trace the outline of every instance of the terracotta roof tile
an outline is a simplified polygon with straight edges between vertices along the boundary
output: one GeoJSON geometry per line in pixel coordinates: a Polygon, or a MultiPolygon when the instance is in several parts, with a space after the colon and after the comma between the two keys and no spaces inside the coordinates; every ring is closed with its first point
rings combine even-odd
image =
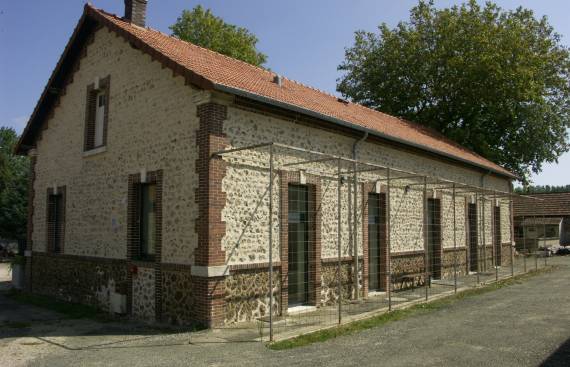
{"type": "Polygon", "coordinates": [[[337,97],[284,77],[281,87],[273,82],[275,73],[226,56],[152,29],[138,27],[115,16],[86,4],[85,9],[86,14],[94,18],[123,36],[143,44],[147,52],[161,55],[173,63],[172,68],[183,68],[194,76],[195,80],[213,88],[223,86],[242,91],[289,106],[299,108],[340,120],[350,125],[368,129],[389,138],[432,151],[494,171],[514,178],[511,172],[465,148],[434,131],[415,123],[409,122],[357,104],[339,102],[337,97]]]}
{"type": "Polygon", "coordinates": [[[566,193],[546,193],[515,196],[513,203],[513,209],[514,216],[556,216],[570,216],[570,192],[566,193]],[[542,200],[531,199],[526,196],[531,196],[542,200]]]}

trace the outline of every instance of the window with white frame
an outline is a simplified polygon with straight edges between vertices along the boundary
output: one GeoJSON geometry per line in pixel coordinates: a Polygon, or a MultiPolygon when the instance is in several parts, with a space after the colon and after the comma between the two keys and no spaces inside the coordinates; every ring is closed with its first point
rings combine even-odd
{"type": "Polygon", "coordinates": [[[85,132],[84,145],[84,151],[88,151],[94,149],[106,146],[109,109],[109,98],[110,76],[98,80],[94,83],[89,85],[87,89],[86,110],[85,132]]]}

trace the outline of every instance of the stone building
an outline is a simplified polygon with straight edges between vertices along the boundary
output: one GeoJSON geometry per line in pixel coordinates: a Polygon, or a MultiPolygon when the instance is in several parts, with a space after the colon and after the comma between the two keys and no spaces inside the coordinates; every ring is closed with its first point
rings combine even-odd
{"type": "Polygon", "coordinates": [[[555,250],[560,246],[570,246],[570,192],[555,192],[551,193],[534,193],[530,195],[523,194],[515,198],[513,207],[514,225],[516,246],[518,251],[531,253],[541,249],[548,248],[555,250]],[[530,196],[536,200],[529,200],[525,198],[530,196]]]}
{"type": "Polygon", "coordinates": [[[30,155],[32,163],[26,271],[28,290],[143,319],[177,323],[197,322],[210,326],[254,319],[268,314],[269,266],[272,259],[274,314],[286,314],[293,305],[323,306],[337,299],[335,262],[342,263],[344,297],[369,297],[369,291],[386,291],[388,273],[413,274],[427,270],[426,238],[433,242],[429,266],[432,277],[447,277],[451,262],[457,262],[461,273],[477,270],[477,263],[490,261],[489,253],[496,254],[495,264],[507,263],[512,237],[508,195],[514,175],[503,168],[421,126],[343,100],[265,70],[182,41],[145,27],[146,0],[126,1],[126,15],[121,18],[88,5],[42,94],[19,143],[17,153],[30,155]],[[389,187],[385,169],[380,173],[362,171],[358,180],[315,173],[334,170],[337,164],[331,157],[344,157],[345,173],[363,162],[393,169],[400,184],[389,187]],[[430,185],[429,199],[414,178],[406,179],[405,171],[460,184],[462,193],[456,196],[430,185]],[[275,176],[270,197],[267,193],[270,178],[267,170],[268,146],[222,154],[214,153],[269,142],[275,143],[275,176]],[[503,195],[483,200],[467,187],[477,187],[503,195]],[[427,236],[425,207],[437,214],[429,218],[438,229],[427,236]],[[287,164],[311,157],[315,163],[305,170],[287,164]],[[301,255],[289,249],[299,245],[301,255]],[[313,159],[320,154],[332,159],[313,159]]]}

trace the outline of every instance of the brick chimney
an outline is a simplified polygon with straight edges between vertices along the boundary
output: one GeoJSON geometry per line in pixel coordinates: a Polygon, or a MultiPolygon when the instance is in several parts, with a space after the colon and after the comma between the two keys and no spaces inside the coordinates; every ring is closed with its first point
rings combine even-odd
{"type": "Polygon", "coordinates": [[[145,27],[146,16],[147,0],[124,0],[125,8],[125,12],[124,19],[131,23],[141,27],[145,27]]]}

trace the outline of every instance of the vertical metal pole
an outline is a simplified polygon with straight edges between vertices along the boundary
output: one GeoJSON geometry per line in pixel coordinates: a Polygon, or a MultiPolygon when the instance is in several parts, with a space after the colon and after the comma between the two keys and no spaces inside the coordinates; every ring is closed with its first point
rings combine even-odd
{"type": "Polygon", "coordinates": [[[337,189],[337,243],[338,258],[337,267],[337,281],[338,303],[338,323],[340,324],[342,321],[342,291],[341,278],[342,280],[341,271],[341,207],[341,187],[342,183],[341,172],[341,160],[338,158],[337,183],[338,186],[337,189]]]}
{"type": "Polygon", "coordinates": [[[457,293],[457,241],[456,234],[457,236],[456,229],[456,189],[455,184],[454,182],[452,186],[453,214],[453,230],[454,252],[454,293],[457,293]]]}
{"type": "Polygon", "coordinates": [[[485,206],[486,208],[485,199],[485,195],[481,195],[482,203],[482,230],[483,250],[483,256],[484,260],[483,265],[483,271],[486,271],[487,269],[486,244],[486,229],[485,224],[486,226],[485,217],[485,206]]]}
{"type": "MultiPolygon", "coordinates": [[[[352,190],[353,188],[352,180],[349,174],[346,175],[347,183],[347,211],[346,213],[347,217],[347,221],[348,229],[347,227],[348,235],[348,242],[349,240],[348,247],[348,251],[352,251],[353,259],[356,257],[355,250],[353,228],[352,222],[353,216],[352,190]]],[[[351,281],[350,274],[348,279],[349,283],[352,282],[354,289],[354,276],[351,281]]],[[[353,269],[357,270],[356,269],[353,262],[353,269]]],[[[349,295],[349,297],[354,297],[354,295],[349,295]]],[[[356,205],[356,203],[353,204],[356,205]]]]}
{"type": "MultiPolygon", "coordinates": [[[[482,238],[482,236],[477,236],[476,247],[477,257],[476,255],[477,263],[477,272],[476,279],[477,285],[480,284],[480,274],[481,266],[480,255],[479,244],[482,238]]],[[[479,232],[481,228],[479,212],[480,208],[479,201],[478,202],[479,197],[478,193],[475,193],[475,200],[476,208],[475,212],[476,218],[475,232],[477,233],[479,232]]]]}
{"type": "MultiPolygon", "coordinates": [[[[511,271],[511,277],[514,277],[514,257],[513,253],[514,251],[513,246],[515,242],[514,237],[514,230],[513,209],[513,201],[512,197],[509,197],[509,211],[510,233],[510,244],[509,249],[510,247],[511,271]]],[[[509,189],[512,190],[512,188],[509,189]]]]}
{"type": "Polygon", "coordinates": [[[354,277],[354,299],[359,299],[359,288],[358,275],[359,271],[358,244],[358,228],[357,224],[358,210],[358,199],[357,166],[356,162],[353,162],[353,186],[353,202],[352,223],[353,229],[352,231],[354,259],[354,268],[355,272],[354,277]]]}
{"type": "Polygon", "coordinates": [[[273,235],[273,170],[273,152],[274,146],[270,144],[269,161],[269,220],[268,218],[269,226],[269,305],[270,303],[269,312],[270,334],[270,341],[273,341],[273,248],[273,243],[272,239],[273,235]]]}
{"type": "MultiPolygon", "coordinates": [[[[492,208],[493,212],[493,250],[493,255],[495,258],[495,281],[498,282],[499,280],[499,263],[497,246],[501,246],[500,240],[497,244],[497,231],[501,231],[501,228],[497,228],[497,218],[495,217],[497,213],[495,209],[497,205],[497,193],[495,190],[493,193],[493,204],[492,208]]],[[[498,215],[501,215],[500,210],[498,215]]],[[[499,216],[499,223],[501,218],[499,216]]]]}
{"type": "Polygon", "coordinates": [[[544,213],[544,209],[542,209],[542,224],[544,227],[544,264],[545,268],[547,264],[546,260],[548,257],[548,250],[546,247],[546,216],[544,213]]]}
{"type": "Polygon", "coordinates": [[[525,274],[527,271],[527,262],[526,257],[527,253],[526,242],[526,235],[525,220],[525,216],[522,217],[522,221],[523,241],[523,252],[522,250],[523,256],[523,268],[525,274]]]}
{"type": "Polygon", "coordinates": [[[427,176],[424,176],[423,191],[423,225],[424,247],[424,271],[425,293],[425,299],[427,302],[429,293],[428,287],[430,281],[429,277],[431,276],[428,271],[428,264],[429,260],[428,255],[428,240],[427,217],[427,176]]]}
{"type": "Polygon", "coordinates": [[[387,267],[388,285],[387,289],[388,295],[388,301],[389,311],[393,310],[392,309],[392,285],[391,262],[391,197],[390,193],[391,187],[391,183],[390,168],[387,168],[387,181],[386,204],[386,220],[387,226],[386,230],[387,252],[387,267]]]}
{"type": "MultiPolygon", "coordinates": [[[[535,271],[538,270],[538,257],[539,249],[538,251],[539,242],[539,238],[536,238],[536,244],[537,248],[534,253],[535,267],[535,271]]],[[[533,222],[536,223],[537,222],[537,218],[536,214],[532,217],[534,218],[533,222]]],[[[535,234],[536,232],[538,237],[538,231],[535,231],[535,234]]],[[[536,228],[537,227],[535,223],[536,228]]]]}

